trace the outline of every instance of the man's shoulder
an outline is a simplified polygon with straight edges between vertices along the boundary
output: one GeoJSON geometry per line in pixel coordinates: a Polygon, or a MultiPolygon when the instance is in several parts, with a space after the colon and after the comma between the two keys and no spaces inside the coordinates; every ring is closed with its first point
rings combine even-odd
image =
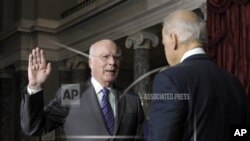
{"type": "Polygon", "coordinates": [[[90,80],[85,80],[87,81],[84,81],[76,84],[80,84],[80,86],[84,88],[93,87],[93,86],[90,80]]]}
{"type": "Polygon", "coordinates": [[[126,100],[133,101],[138,101],[139,97],[139,95],[131,91],[125,91],[122,89],[116,89],[118,97],[120,98],[118,99],[122,99],[125,98],[126,100]]]}
{"type": "Polygon", "coordinates": [[[120,102],[121,104],[124,103],[122,104],[127,103],[125,104],[127,108],[126,109],[128,108],[129,111],[129,109],[132,110],[133,108],[133,111],[137,111],[138,110],[138,106],[141,107],[140,104],[141,106],[141,102],[139,94],[137,94],[133,92],[129,91],[131,92],[121,93],[120,92],[118,103],[120,102]]]}
{"type": "MultiPolygon", "coordinates": [[[[192,59],[192,58],[187,61],[185,61],[176,65],[170,67],[163,71],[158,74],[163,75],[168,75],[172,76],[179,75],[187,75],[189,73],[193,74],[195,72],[199,69],[197,68],[203,68],[207,66],[208,63],[211,66],[212,63],[214,66],[214,62],[213,64],[209,59],[205,58],[206,57],[205,55],[204,59],[194,59],[196,58],[192,59]]],[[[197,54],[196,56],[198,56],[197,54]]]]}
{"type": "Polygon", "coordinates": [[[157,74],[158,77],[167,76],[172,76],[176,75],[181,74],[187,70],[187,69],[191,68],[190,65],[186,64],[177,64],[179,65],[172,66],[162,71],[157,74]]]}
{"type": "Polygon", "coordinates": [[[137,94],[133,92],[127,92],[125,95],[128,97],[135,98],[139,98],[138,94],[137,94]]]}
{"type": "Polygon", "coordinates": [[[197,67],[192,64],[186,63],[180,63],[180,64],[173,66],[172,66],[165,70],[160,72],[156,75],[154,79],[154,82],[157,86],[160,82],[160,84],[168,84],[168,87],[171,83],[172,84],[176,86],[178,84],[182,84],[186,82],[191,80],[196,74],[196,69],[197,67]]]}
{"type": "Polygon", "coordinates": [[[134,97],[138,97],[138,95],[132,91],[131,90],[127,90],[119,88],[117,88],[115,89],[119,96],[123,96],[134,97]]]}

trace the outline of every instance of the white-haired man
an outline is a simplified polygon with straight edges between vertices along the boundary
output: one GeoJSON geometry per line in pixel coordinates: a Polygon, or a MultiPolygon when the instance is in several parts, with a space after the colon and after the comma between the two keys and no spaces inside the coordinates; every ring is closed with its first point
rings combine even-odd
{"type": "Polygon", "coordinates": [[[239,81],[230,74],[220,68],[214,63],[209,58],[202,47],[205,35],[205,22],[193,12],[185,10],[177,10],[166,17],[164,20],[162,32],[162,41],[164,46],[166,58],[171,67],[168,69],[161,72],[155,77],[153,85],[153,93],[161,96],[162,100],[153,100],[149,120],[149,140],[152,141],[228,141],[229,137],[230,125],[245,123],[246,117],[246,97],[239,81]],[[163,99],[165,94],[172,95],[163,99]]]}
{"type": "Polygon", "coordinates": [[[143,131],[144,113],[138,95],[131,93],[122,94],[121,90],[114,86],[114,82],[117,77],[121,59],[121,51],[113,40],[106,39],[95,42],[90,48],[89,66],[90,66],[92,78],[85,83],[80,85],[80,97],[77,99],[80,103],[75,106],[67,106],[63,105],[63,96],[62,89],[59,89],[54,99],[44,108],[43,99],[43,92],[42,87],[51,72],[51,66],[49,62],[47,65],[44,55],[43,50],[37,48],[33,50],[29,57],[29,63],[28,70],[29,82],[27,90],[24,93],[21,106],[21,123],[23,131],[28,135],[35,136],[43,135],[59,127],[63,129],[65,136],[58,137],[69,141],[79,141],[100,140],[104,141],[117,140],[143,140],[143,131]]]}

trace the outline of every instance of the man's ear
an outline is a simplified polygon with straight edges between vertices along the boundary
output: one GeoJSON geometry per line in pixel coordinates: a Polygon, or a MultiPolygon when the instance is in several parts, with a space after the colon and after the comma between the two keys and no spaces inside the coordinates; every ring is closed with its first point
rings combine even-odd
{"type": "Polygon", "coordinates": [[[92,58],[90,56],[88,62],[89,64],[89,68],[92,69],[92,58]]]}
{"type": "Polygon", "coordinates": [[[171,33],[170,36],[170,47],[171,45],[172,49],[177,50],[177,46],[178,48],[177,44],[178,40],[177,42],[177,37],[175,33],[171,33]]]}

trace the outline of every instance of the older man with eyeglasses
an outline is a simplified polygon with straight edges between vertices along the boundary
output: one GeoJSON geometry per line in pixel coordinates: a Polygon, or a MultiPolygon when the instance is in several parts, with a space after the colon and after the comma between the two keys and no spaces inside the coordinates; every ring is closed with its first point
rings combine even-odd
{"type": "Polygon", "coordinates": [[[21,108],[21,123],[24,133],[34,136],[43,135],[61,126],[66,136],[59,137],[68,140],[119,140],[143,140],[143,130],[144,114],[139,97],[135,94],[129,92],[122,96],[122,91],[113,84],[117,77],[120,65],[121,57],[121,51],[113,41],[108,39],[103,39],[91,45],[89,53],[89,64],[92,77],[85,83],[80,85],[80,93],[79,104],[76,106],[62,106],[62,89],[59,89],[54,99],[44,108],[43,101],[43,91],[42,87],[51,72],[51,66],[49,62],[47,65],[44,55],[43,50],[37,48],[33,50],[29,57],[28,75],[29,79],[29,83],[27,89],[24,93],[21,108]]]}

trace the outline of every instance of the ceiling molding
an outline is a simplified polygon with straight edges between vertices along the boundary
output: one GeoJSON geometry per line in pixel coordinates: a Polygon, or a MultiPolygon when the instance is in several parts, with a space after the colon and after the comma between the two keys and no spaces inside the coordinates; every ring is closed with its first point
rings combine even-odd
{"type": "MultiPolygon", "coordinates": [[[[65,40],[61,40],[69,46],[74,47],[74,48],[82,51],[86,51],[88,50],[90,45],[97,40],[104,38],[102,37],[109,38],[115,40],[130,35],[157,24],[161,23],[163,18],[169,13],[176,10],[180,8],[184,9],[193,10],[198,8],[205,2],[202,0],[194,0],[184,3],[183,1],[173,0],[152,9],[144,12],[145,13],[140,14],[126,20],[121,20],[119,23],[111,25],[108,28],[93,32],[87,35],[83,33],[84,37],[86,38],[82,38],[82,36],[72,37],[70,41],[65,40]]],[[[71,54],[69,51],[65,50],[61,50],[59,54],[60,54],[63,59],[64,57],[64,59],[68,57],[68,53],[71,54]]]]}
{"type": "MultiPolygon", "coordinates": [[[[71,15],[73,19],[71,24],[68,16],[68,22],[66,19],[58,21],[51,20],[45,19],[40,18],[35,21],[23,19],[19,21],[16,25],[10,28],[4,32],[0,33],[0,41],[1,41],[19,32],[24,32],[31,33],[38,30],[38,37],[40,31],[44,33],[48,33],[48,35],[43,35],[43,40],[47,37],[55,41],[60,41],[61,43],[83,52],[87,51],[92,43],[104,37],[116,40],[138,32],[160,23],[161,23],[166,14],[180,8],[184,9],[193,10],[201,7],[201,5],[205,3],[204,0],[188,0],[188,2],[183,0],[168,0],[168,1],[160,5],[126,19],[122,19],[116,22],[112,23],[105,28],[103,27],[99,27],[91,32],[87,33],[82,30],[83,27],[79,26],[72,30],[67,28],[85,19],[76,19],[82,16],[78,15],[71,15]],[[78,33],[73,35],[68,33],[77,31],[78,33]],[[62,32],[66,29],[71,31],[69,32],[62,32]]],[[[56,46],[45,52],[48,60],[54,61],[58,61],[70,58],[76,55],[75,53],[69,51],[56,46]]],[[[27,51],[21,49],[21,53],[14,53],[8,56],[1,54],[0,68],[7,66],[20,60],[27,60],[27,51]]],[[[55,46],[46,40],[46,44],[41,46],[50,46],[48,47],[55,46]]],[[[97,20],[101,20],[101,18],[97,20]]]]}

